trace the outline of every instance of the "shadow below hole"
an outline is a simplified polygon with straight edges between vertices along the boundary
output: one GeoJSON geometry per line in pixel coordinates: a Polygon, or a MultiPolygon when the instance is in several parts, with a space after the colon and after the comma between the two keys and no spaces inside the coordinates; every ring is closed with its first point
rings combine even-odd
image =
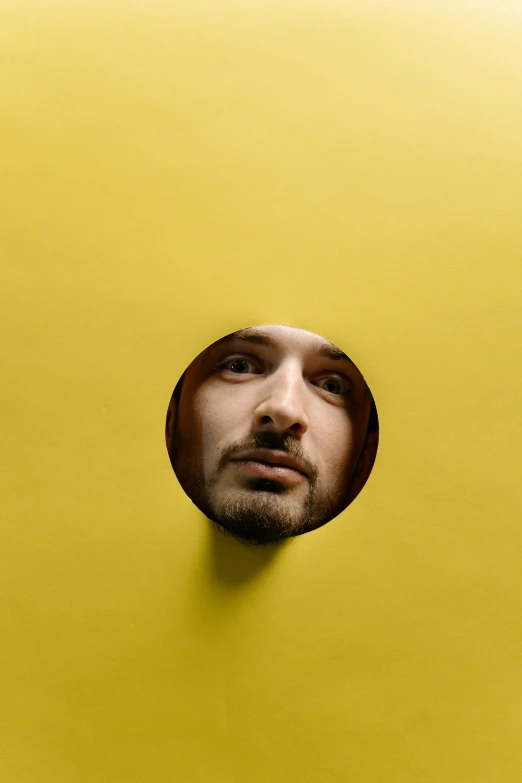
{"type": "Polygon", "coordinates": [[[205,517],[205,522],[208,527],[209,564],[212,577],[223,587],[235,587],[245,584],[259,576],[272,564],[293,539],[287,539],[283,541],[264,545],[251,544],[242,541],[226,531],[222,531],[212,522],[205,517]]]}

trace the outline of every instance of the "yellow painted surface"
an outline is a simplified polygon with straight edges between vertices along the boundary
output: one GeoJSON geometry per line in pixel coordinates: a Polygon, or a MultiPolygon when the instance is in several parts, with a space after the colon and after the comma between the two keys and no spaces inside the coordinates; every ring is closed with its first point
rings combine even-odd
{"type": "Polygon", "coordinates": [[[73,2],[10,0],[1,10],[1,194],[2,434],[0,779],[8,783],[509,783],[522,781],[522,531],[520,503],[520,320],[522,156],[522,15],[516,2],[230,2],[73,2]],[[382,432],[377,462],[368,484],[354,504],[329,525],[274,549],[250,549],[217,535],[181,491],[170,468],[163,437],[167,403],[180,372],[209,342],[237,328],[262,323],[287,323],[318,333],[347,350],[364,374],[377,400],[382,432]]]}

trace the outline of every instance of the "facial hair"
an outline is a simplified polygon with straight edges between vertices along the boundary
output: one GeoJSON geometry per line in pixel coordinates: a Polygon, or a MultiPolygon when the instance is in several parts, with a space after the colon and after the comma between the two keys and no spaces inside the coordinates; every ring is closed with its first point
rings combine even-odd
{"type": "Polygon", "coordinates": [[[206,480],[202,464],[193,454],[189,443],[185,443],[181,437],[176,420],[171,457],[172,465],[183,489],[197,507],[221,529],[249,543],[267,544],[305,533],[322,526],[343,510],[348,503],[351,481],[351,476],[337,492],[323,492],[317,468],[303,453],[300,442],[289,434],[270,431],[255,432],[246,438],[230,445],[222,452],[216,468],[206,480]],[[249,449],[275,449],[286,452],[300,460],[306,468],[308,488],[304,499],[298,504],[292,497],[293,489],[281,482],[253,477],[249,479],[247,487],[231,493],[229,498],[220,491],[219,483],[224,469],[233,454],[249,449]]]}

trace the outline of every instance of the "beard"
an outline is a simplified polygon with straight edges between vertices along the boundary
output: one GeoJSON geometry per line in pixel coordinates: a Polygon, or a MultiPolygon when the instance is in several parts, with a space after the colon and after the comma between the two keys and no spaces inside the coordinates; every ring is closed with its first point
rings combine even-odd
{"type": "Polygon", "coordinates": [[[219,492],[210,497],[207,515],[223,532],[227,532],[247,542],[261,544],[268,544],[306,533],[329,521],[335,514],[335,510],[329,504],[317,503],[315,486],[310,486],[304,499],[298,503],[290,499],[289,494],[291,490],[275,481],[252,479],[245,490],[235,492],[229,497],[219,498],[219,492]]]}
{"type": "Polygon", "coordinates": [[[177,477],[183,489],[195,505],[221,530],[251,544],[268,544],[306,533],[323,525],[335,517],[348,505],[352,478],[347,476],[344,484],[331,493],[323,489],[316,467],[303,455],[299,441],[290,435],[267,431],[255,432],[243,440],[232,444],[224,450],[213,473],[205,478],[202,462],[195,457],[189,443],[184,442],[176,425],[170,459],[177,477]],[[229,462],[230,455],[241,450],[258,448],[282,450],[298,458],[307,466],[307,486],[290,487],[278,481],[252,477],[242,486],[223,487],[223,473],[229,462]]]}

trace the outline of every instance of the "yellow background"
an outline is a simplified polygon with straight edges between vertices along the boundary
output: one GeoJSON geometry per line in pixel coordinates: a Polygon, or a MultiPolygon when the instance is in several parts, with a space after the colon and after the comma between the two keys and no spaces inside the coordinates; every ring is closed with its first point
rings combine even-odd
{"type": "Polygon", "coordinates": [[[297,1],[261,2],[79,2],[12,0],[2,3],[1,43],[2,405],[1,637],[0,774],[3,783],[267,783],[509,783],[522,781],[522,529],[518,494],[520,455],[520,231],[522,140],[521,10],[514,2],[297,1]],[[272,321],[314,330],[344,348],[360,367],[376,397],[382,428],[375,471],[352,507],[325,527],[274,549],[253,550],[215,534],[178,487],[163,444],[168,398],[182,370],[209,342],[237,328],[272,321]]]}

